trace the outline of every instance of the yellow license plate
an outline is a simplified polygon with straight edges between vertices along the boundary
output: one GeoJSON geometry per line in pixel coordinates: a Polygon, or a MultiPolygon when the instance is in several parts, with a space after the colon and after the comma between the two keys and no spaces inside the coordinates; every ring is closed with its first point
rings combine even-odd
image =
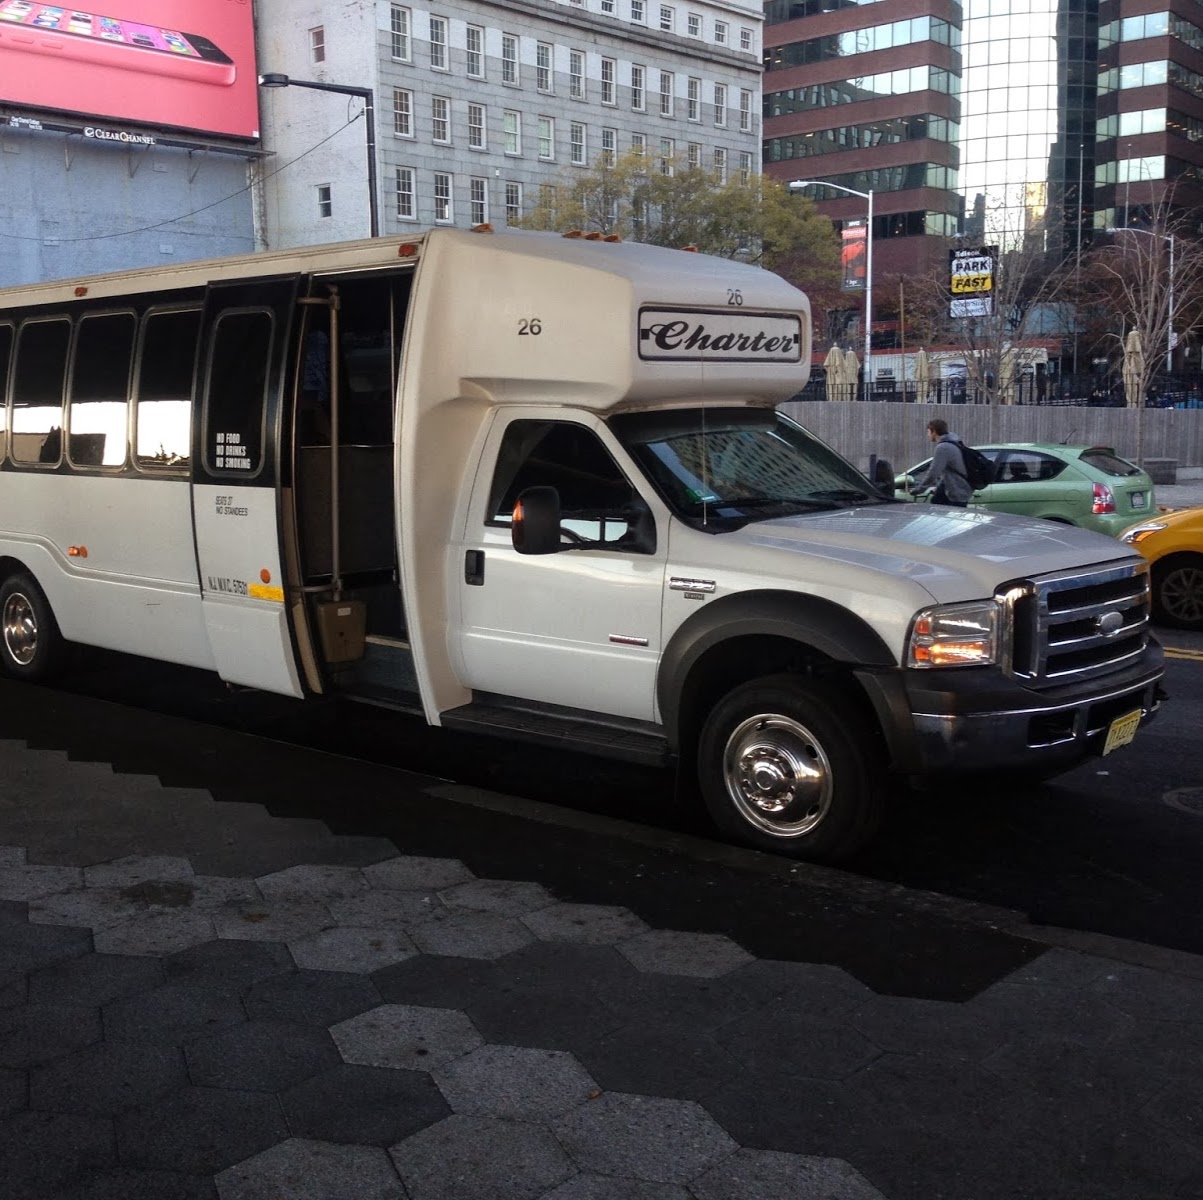
{"type": "Polygon", "coordinates": [[[1113,720],[1110,725],[1103,751],[1104,756],[1119,748],[1129,744],[1133,741],[1141,720],[1142,714],[1140,710],[1136,710],[1113,720]]]}

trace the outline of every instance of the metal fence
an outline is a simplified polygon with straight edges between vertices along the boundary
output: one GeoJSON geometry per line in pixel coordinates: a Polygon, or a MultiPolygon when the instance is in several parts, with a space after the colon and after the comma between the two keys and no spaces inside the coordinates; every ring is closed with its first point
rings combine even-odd
{"type": "Polygon", "coordinates": [[[999,406],[963,404],[790,401],[782,409],[863,469],[871,455],[886,458],[900,471],[930,456],[931,446],[926,434],[927,421],[939,416],[970,445],[1003,442],[1061,442],[1078,445],[1107,445],[1128,459],[1171,459],[1180,467],[1203,466],[1203,408],[1122,409],[1064,405],[999,406]]]}

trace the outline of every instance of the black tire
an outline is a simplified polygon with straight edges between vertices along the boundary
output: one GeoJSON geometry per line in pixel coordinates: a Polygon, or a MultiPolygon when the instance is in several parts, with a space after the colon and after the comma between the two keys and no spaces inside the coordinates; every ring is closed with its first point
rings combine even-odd
{"type": "Polygon", "coordinates": [[[882,822],[885,782],[879,734],[870,715],[834,685],[790,674],[754,680],[733,690],[716,705],[704,724],[697,749],[700,792],[712,821],[726,837],[758,849],[814,861],[835,862],[847,858],[871,840],[882,822]]]}
{"type": "Polygon", "coordinates": [[[6,579],[0,587],[0,669],[10,677],[31,681],[42,681],[52,678],[63,666],[66,647],[48,601],[37,583],[29,575],[17,574],[6,579]]]}
{"type": "Polygon", "coordinates": [[[1175,555],[1157,564],[1153,571],[1153,605],[1155,618],[1159,624],[1187,630],[1203,630],[1203,555],[1175,555]]]}

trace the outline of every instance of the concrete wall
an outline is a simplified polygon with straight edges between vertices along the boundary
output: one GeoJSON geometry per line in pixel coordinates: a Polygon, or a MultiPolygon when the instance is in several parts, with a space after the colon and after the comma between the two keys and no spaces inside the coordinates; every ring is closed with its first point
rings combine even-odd
{"type": "Polygon", "coordinates": [[[254,226],[246,160],[241,156],[161,146],[124,146],[93,141],[56,131],[4,127],[0,139],[0,287],[254,251],[254,226]]]}
{"type": "Polygon", "coordinates": [[[1124,458],[1167,458],[1176,460],[1180,467],[1203,466],[1203,410],[1136,410],[1041,406],[1001,407],[988,406],[814,401],[784,404],[781,409],[863,469],[872,453],[888,459],[899,471],[930,457],[930,445],[925,432],[927,422],[938,416],[969,443],[1063,441],[1076,445],[1110,445],[1124,458]]]}

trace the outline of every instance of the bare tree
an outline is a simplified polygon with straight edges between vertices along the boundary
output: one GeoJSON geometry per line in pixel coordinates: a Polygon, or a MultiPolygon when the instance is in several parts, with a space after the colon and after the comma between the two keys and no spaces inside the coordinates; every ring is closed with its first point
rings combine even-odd
{"type": "MultiPolygon", "coordinates": [[[[1141,357],[1131,365],[1134,395],[1127,402],[1142,413],[1154,379],[1164,370],[1168,376],[1172,363],[1174,346],[1199,324],[1201,315],[1200,296],[1203,291],[1203,248],[1179,209],[1172,208],[1169,196],[1149,209],[1149,224],[1108,231],[1110,237],[1096,245],[1088,260],[1089,276],[1117,319],[1113,336],[1122,342],[1134,330],[1139,337],[1141,357]]],[[[1143,419],[1137,417],[1135,460],[1143,460],[1143,419]]]]}

